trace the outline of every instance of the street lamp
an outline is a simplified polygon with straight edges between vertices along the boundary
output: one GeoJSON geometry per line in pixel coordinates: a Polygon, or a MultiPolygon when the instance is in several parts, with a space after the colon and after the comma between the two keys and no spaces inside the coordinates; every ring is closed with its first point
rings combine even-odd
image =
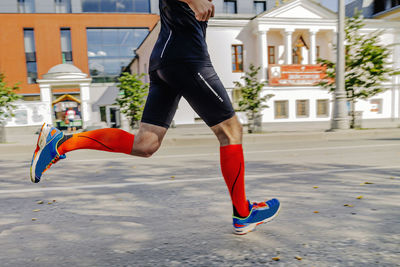
{"type": "Polygon", "coordinates": [[[344,42],[345,12],[345,0],[338,0],[338,12],[339,16],[338,20],[337,43],[336,82],[336,88],[334,94],[334,107],[332,119],[331,124],[331,130],[342,130],[349,129],[349,123],[347,107],[347,98],[345,88],[345,79],[344,75],[345,71],[345,47],[344,42]]]}

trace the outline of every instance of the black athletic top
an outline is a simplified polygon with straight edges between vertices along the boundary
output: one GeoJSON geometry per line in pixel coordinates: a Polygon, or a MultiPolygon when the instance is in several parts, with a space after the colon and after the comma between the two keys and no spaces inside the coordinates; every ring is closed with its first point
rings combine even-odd
{"type": "Polygon", "coordinates": [[[166,64],[188,62],[211,62],[207,49],[207,45],[205,39],[206,34],[207,22],[198,21],[195,17],[195,13],[190,8],[187,4],[178,0],[160,0],[159,3],[161,22],[161,30],[159,34],[158,39],[153,49],[150,59],[149,71],[152,71],[166,65],[166,64]]]}

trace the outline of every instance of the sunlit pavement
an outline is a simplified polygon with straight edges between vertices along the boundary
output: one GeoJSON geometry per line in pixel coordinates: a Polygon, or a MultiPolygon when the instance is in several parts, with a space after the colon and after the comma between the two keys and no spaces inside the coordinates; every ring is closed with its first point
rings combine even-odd
{"type": "Polygon", "coordinates": [[[396,266],[400,261],[400,139],[395,133],[392,137],[336,140],[327,141],[297,140],[254,142],[245,145],[247,195],[251,200],[258,201],[273,197],[279,198],[283,205],[280,214],[274,221],[258,227],[256,231],[244,236],[232,235],[230,198],[219,169],[218,147],[210,144],[187,146],[164,146],[153,158],[144,159],[96,151],[75,151],[47,171],[39,184],[31,184],[29,177],[30,149],[15,149],[9,144],[9,153],[0,153],[0,266],[7,266],[388,266],[396,266]]]}

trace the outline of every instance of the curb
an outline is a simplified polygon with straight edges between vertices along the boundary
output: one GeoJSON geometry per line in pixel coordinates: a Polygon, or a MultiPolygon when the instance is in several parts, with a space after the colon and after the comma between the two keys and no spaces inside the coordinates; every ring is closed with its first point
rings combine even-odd
{"type": "MultiPolygon", "coordinates": [[[[243,143],[248,143],[252,144],[257,143],[271,143],[283,141],[287,142],[310,141],[321,141],[355,139],[385,138],[389,138],[393,139],[393,135],[398,135],[400,141],[400,129],[396,128],[392,128],[388,129],[355,130],[346,130],[331,132],[274,132],[258,134],[244,134],[243,139],[243,143]]],[[[206,145],[219,145],[216,137],[210,134],[210,135],[200,137],[196,136],[190,136],[172,137],[164,139],[163,146],[206,145]]]]}

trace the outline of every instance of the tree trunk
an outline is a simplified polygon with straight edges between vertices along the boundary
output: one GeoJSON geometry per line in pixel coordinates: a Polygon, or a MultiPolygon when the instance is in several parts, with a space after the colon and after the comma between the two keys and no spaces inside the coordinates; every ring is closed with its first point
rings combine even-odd
{"type": "Polygon", "coordinates": [[[6,141],[5,130],[5,126],[4,124],[0,122],[0,143],[5,143],[6,141]]]}
{"type": "Polygon", "coordinates": [[[254,131],[254,113],[250,112],[247,113],[248,125],[248,133],[253,133],[254,131]]]}
{"type": "Polygon", "coordinates": [[[351,103],[350,107],[351,109],[351,114],[350,112],[352,119],[351,118],[350,128],[353,129],[355,128],[356,117],[355,108],[355,102],[354,98],[351,98],[350,104],[351,103]]]}
{"type": "Polygon", "coordinates": [[[248,133],[261,133],[262,131],[262,114],[258,113],[251,113],[251,116],[249,113],[248,118],[248,133]]]}

